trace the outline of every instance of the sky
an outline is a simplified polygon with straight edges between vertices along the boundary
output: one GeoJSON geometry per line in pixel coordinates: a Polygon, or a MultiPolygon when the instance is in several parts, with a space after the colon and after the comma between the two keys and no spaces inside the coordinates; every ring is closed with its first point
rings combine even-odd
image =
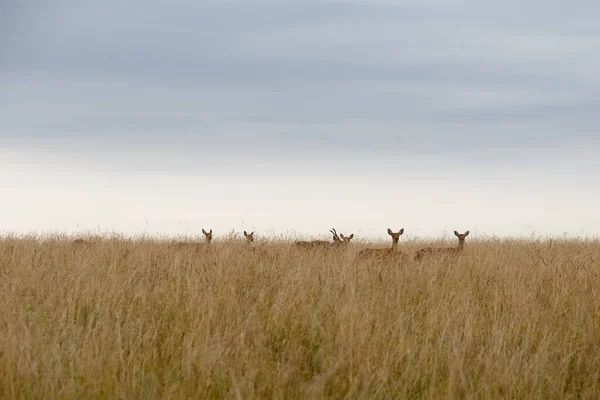
{"type": "Polygon", "coordinates": [[[232,231],[255,230],[258,236],[328,237],[330,228],[365,239],[389,239],[385,230],[405,228],[405,238],[441,237],[469,229],[474,237],[600,236],[599,187],[600,115],[600,3],[596,1],[525,0],[271,1],[120,1],[58,0],[51,2],[27,0],[0,5],[0,233],[57,232],[76,234],[89,231],[168,235],[199,234],[202,228],[215,230],[215,239],[232,231]]]}

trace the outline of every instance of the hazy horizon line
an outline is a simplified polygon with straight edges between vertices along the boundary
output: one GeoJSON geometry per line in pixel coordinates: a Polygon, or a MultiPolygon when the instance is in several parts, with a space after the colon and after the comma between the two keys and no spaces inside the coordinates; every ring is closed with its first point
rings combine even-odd
{"type": "MultiPolygon", "coordinates": [[[[112,239],[117,238],[139,240],[147,239],[152,240],[168,240],[185,238],[192,239],[199,238],[204,243],[204,236],[201,229],[213,229],[207,226],[196,231],[176,232],[144,231],[130,232],[111,230],[86,229],[74,230],[26,230],[22,231],[12,230],[4,230],[0,232],[0,241],[14,238],[21,239],[92,238],[112,239]]],[[[507,235],[486,233],[469,228],[470,234],[467,242],[477,242],[495,240],[508,240],[532,242],[547,241],[600,241],[600,235],[595,234],[575,233],[564,232],[555,234],[537,233],[534,228],[529,228],[522,235],[507,235]]],[[[311,234],[298,232],[291,229],[284,232],[270,229],[264,231],[245,229],[249,232],[255,232],[256,236],[255,243],[260,244],[264,241],[286,241],[331,238],[331,233],[323,234],[311,234]]],[[[422,234],[411,236],[409,231],[405,231],[401,238],[400,243],[410,243],[426,241],[455,242],[453,230],[435,235],[422,234]]],[[[213,242],[244,241],[243,233],[244,229],[218,232],[213,230],[213,242]]],[[[350,244],[355,243],[391,242],[383,234],[379,236],[371,235],[362,235],[351,230],[343,231],[337,230],[345,235],[355,234],[350,244]]],[[[398,229],[390,226],[393,231],[398,229]]]]}

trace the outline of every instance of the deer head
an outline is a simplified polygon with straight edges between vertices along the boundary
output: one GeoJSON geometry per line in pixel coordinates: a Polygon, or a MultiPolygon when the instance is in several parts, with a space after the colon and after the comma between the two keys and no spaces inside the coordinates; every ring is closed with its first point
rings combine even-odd
{"type": "Polygon", "coordinates": [[[350,243],[354,236],[354,234],[349,235],[351,236],[346,236],[342,234],[338,235],[335,229],[333,227],[330,231],[333,235],[333,239],[335,244],[342,243],[350,243]]]}
{"type": "Polygon", "coordinates": [[[467,231],[465,233],[461,234],[456,231],[454,231],[455,236],[459,237],[458,238],[459,243],[459,247],[463,248],[465,241],[465,239],[469,234],[471,232],[467,231]]]}
{"type": "Polygon", "coordinates": [[[348,243],[353,239],[354,235],[355,234],[352,234],[348,236],[346,236],[340,233],[340,238],[344,241],[342,242],[348,243]]]}
{"type": "Polygon", "coordinates": [[[212,236],[213,232],[211,228],[207,233],[204,229],[202,229],[202,233],[205,235],[206,239],[206,241],[210,243],[212,239],[212,236]]]}
{"type": "Polygon", "coordinates": [[[342,242],[336,231],[333,227],[330,231],[332,233],[333,237],[334,244],[335,243],[342,242]]]}
{"type": "Polygon", "coordinates": [[[400,229],[397,233],[395,233],[390,229],[388,228],[387,232],[392,238],[393,244],[397,244],[401,235],[404,233],[404,228],[400,229]]]}
{"type": "Polygon", "coordinates": [[[252,231],[252,232],[248,234],[245,230],[243,233],[246,238],[247,242],[253,242],[254,240],[254,233],[256,232],[252,231]]]}

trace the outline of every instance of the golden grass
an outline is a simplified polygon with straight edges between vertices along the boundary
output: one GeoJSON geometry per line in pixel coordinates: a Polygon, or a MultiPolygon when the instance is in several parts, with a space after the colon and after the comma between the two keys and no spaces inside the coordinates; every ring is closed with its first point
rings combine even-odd
{"type": "MultiPolygon", "coordinates": [[[[0,398],[143,398],[522,398],[598,398],[600,394],[600,242],[590,241],[525,242],[496,240],[470,241],[459,259],[432,259],[400,265],[355,261],[354,256],[363,245],[352,243],[347,251],[302,251],[283,241],[261,246],[261,251],[250,252],[240,244],[216,242],[208,250],[198,246],[181,247],[161,240],[108,238],[77,245],[65,238],[29,238],[0,239],[0,398]]],[[[411,255],[425,243],[401,243],[399,249],[411,255]]]]}

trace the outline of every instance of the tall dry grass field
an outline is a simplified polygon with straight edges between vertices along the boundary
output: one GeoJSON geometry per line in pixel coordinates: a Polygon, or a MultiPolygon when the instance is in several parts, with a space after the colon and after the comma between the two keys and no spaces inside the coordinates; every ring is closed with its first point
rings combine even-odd
{"type": "MultiPolygon", "coordinates": [[[[0,398],[144,398],[528,398],[598,398],[600,394],[600,242],[590,241],[526,242],[470,239],[460,258],[437,259],[401,264],[355,260],[355,253],[365,245],[353,244],[345,251],[299,250],[283,240],[251,250],[234,242],[214,242],[210,248],[177,245],[162,240],[105,238],[78,245],[63,237],[46,238],[3,238],[0,242],[0,398]]],[[[427,243],[400,244],[400,250],[412,254],[427,243]]]]}

